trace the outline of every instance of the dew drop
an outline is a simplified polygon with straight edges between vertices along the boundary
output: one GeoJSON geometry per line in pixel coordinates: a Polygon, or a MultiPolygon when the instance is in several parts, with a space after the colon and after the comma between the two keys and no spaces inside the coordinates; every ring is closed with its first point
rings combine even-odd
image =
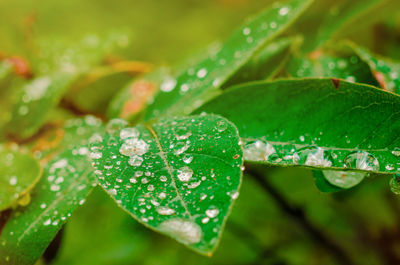
{"type": "Polygon", "coordinates": [[[395,174],[390,181],[390,188],[393,193],[397,195],[400,195],[400,176],[397,174],[395,174]]]}
{"type": "Polygon", "coordinates": [[[346,156],[345,160],[345,164],[344,166],[348,168],[354,168],[362,170],[366,170],[370,171],[379,169],[379,163],[377,159],[375,157],[370,154],[366,152],[355,152],[346,156]]]}
{"type": "Polygon", "coordinates": [[[179,218],[172,218],[174,219],[167,220],[161,223],[159,227],[160,231],[161,231],[175,238],[179,241],[183,243],[190,244],[194,244],[200,242],[202,235],[202,231],[199,225],[193,222],[179,218]]]}
{"type": "Polygon", "coordinates": [[[127,139],[121,146],[119,150],[119,152],[123,155],[127,156],[138,155],[140,156],[144,154],[148,151],[149,147],[149,146],[145,141],[134,138],[132,139],[127,139]]]}
{"type": "Polygon", "coordinates": [[[219,213],[219,210],[217,209],[209,209],[205,212],[207,216],[207,217],[211,218],[215,218],[219,213]]]}
{"type": "Polygon", "coordinates": [[[130,157],[129,162],[128,160],[129,165],[136,167],[141,166],[143,162],[143,158],[142,157],[137,155],[134,155],[130,157]]]}
{"type": "Polygon", "coordinates": [[[156,210],[158,214],[163,215],[171,215],[175,213],[175,210],[168,207],[158,207],[156,210]]]}
{"type": "Polygon", "coordinates": [[[137,138],[139,135],[139,131],[135,128],[125,128],[120,131],[120,137],[121,139],[132,138],[137,138]]]}
{"type": "Polygon", "coordinates": [[[357,185],[358,184],[363,180],[366,175],[366,173],[359,172],[345,171],[323,170],[325,171],[322,171],[327,181],[333,185],[347,189],[357,185]]]}
{"type": "Polygon", "coordinates": [[[187,182],[192,178],[193,173],[192,169],[186,166],[184,166],[178,170],[178,172],[177,176],[180,181],[187,182]]]}
{"type": "Polygon", "coordinates": [[[207,74],[207,70],[204,68],[200,69],[197,73],[197,77],[200,78],[204,78],[207,74]]]}
{"type": "Polygon", "coordinates": [[[219,120],[221,121],[218,121],[216,125],[216,129],[220,132],[221,132],[225,131],[228,127],[228,125],[225,121],[219,120]]]}
{"type": "Polygon", "coordinates": [[[182,159],[184,163],[189,164],[192,162],[193,158],[194,157],[188,154],[185,154],[183,158],[182,159]]]}

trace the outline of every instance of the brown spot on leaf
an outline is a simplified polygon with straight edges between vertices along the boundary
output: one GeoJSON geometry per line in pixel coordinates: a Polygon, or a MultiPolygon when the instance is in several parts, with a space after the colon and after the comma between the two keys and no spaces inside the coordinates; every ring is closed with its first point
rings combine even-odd
{"type": "Polygon", "coordinates": [[[333,86],[337,89],[339,89],[340,84],[340,80],[335,78],[332,78],[331,80],[333,84],[333,86]]]}
{"type": "Polygon", "coordinates": [[[130,89],[130,97],[125,103],[122,110],[121,117],[123,118],[127,118],[131,116],[140,112],[144,108],[147,101],[151,96],[153,96],[156,91],[157,87],[155,83],[143,80],[140,80],[133,83],[130,89]]]}
{"type": "Polygon", "coordinates": [[[384,75],[380,72],[376,71],[373,71],[373,74],[375,78],[378,82],[380,86],[383,90],[387,90],[387,87],[384,75]]]}
{"type": "Polygon", "coordinates": [[[12,64],[14,68],[14,70],[16,74],[25,78],[31,78],[33,75],[31,71],[28,63],[24,58],[16,56],[13,56],[6,59],[6,60],[12,64]]]}

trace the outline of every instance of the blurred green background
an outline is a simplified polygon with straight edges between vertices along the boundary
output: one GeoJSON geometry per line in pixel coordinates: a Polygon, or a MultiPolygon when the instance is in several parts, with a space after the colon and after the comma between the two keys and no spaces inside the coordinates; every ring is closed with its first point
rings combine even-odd
{"type": "MultiPolygon", "coordinates": [[[[213,258],[203,257],[194,253],[172,240],[146,229],[116,206],[101,189],[96,189],[83,207],[76,212],[63,230],[61,244],[58,251],[50,249],[47,254],[50,264],[67,265],[190,264],[362,264],[391,265],[400,264],[400,200],[391,193],[388,185],[389,177],[376,176],[368,179],[353,189],[333,194],[324,194],[317,191],[310,170],[264,168],[260,170],[267,176],[269,189],[264,189],[251,177],[245,176],[241,194],[226,227],[220,247],[213,258]]],[[[247,17],[272,3],[265,0],[119,0],[115,1],[99,0],[75,0],[61,1],[39,0],[0,0],[0,53],[24,56],[31,53],[38,39],[62,39],[71,43],[89,34],[103,34],[114,31],[124,32],[130,39],[130,44],[118,54],[124,59],[146,61],[154,64],[169,65],[179,61],[202,49],[212,42],[226,38],[247,17]]],[[[378,53],[400,60],[400,9],[398,0],[386,1],[385,5],[342,30],[339,35],[350,38],[378,53]]],[[[318,0],[302,19],[288,31],[294,33],[312,31],[318,17],[337,1],[322,1],[318,0]]],[[[42,259],[39,264],[46,263],[42,259]]]]}

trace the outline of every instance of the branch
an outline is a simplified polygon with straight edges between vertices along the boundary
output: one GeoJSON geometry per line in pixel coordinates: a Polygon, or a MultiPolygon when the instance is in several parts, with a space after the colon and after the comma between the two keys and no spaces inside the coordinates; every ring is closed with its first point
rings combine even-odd
{"type": "Polygon", "coordinates": [[[281,194],[267,181],[265,177],[256,170],[249,165],[246,169],[246,173],[254,178],[263,189],[274,199],[276,203],[281,209],[283,211],[297,222],[311,237],[314,240],[337,260],[339,264],[346,265],[353,265],[355,264],[341,246],[339,245],[328,237],[306,218],[304,211],[300,207],[291,205],[282,194],[281,194]]]}

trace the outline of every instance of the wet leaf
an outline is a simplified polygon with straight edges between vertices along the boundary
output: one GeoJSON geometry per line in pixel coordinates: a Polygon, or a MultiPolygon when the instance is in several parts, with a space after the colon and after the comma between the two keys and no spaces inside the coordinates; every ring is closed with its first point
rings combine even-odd
{"type": "Polygon", "coordinates": [[[390,91],[396,93],[400,93],[400,63],[384,57],[375,55],[366,49],[355,44],[350,43],[349,46],[353,48],[355,52],[359,55],[361,59],[365,61],[369,66],[374,76],[382,89],[390,91]]]}
{"type": "Polygon", "coordinates": [[[279,39],[269,44],[260,51],[248,62],[229,79],[228,81],[223,84],[222,88],[227,88],[231,86],[249,81],[264,80],[273,77],[273,75],[277,73],[286,62],[293,47],[299,45],[301,38],[291,37],[279,39]]]}
{"type": "Polygon", "coordinates": [[[48,113],[59,101],[75,77],[69,74],[63,74],[56,74],[38,77],[23,85],[21,89],[22,93],[19,101],[13,106],[12,117],[6,128],[7,133],[19,138],[26,138],[33,135],[43,124],[45,121],[48,113]]]}
{"type": "MultiPolygon", "coordinates": [[[[356,0],[350,1],[343,0],[339,1],[331,1],[328,8],[326,2],[320,2],[315,4],[321,4],[317,10],[318,14],[313,17],[311,25],[306,23],[303,24],[304,27],[313,27],[313,29],[307,28],[305,29],[306,33],[305,40],[303,47],[305,51],[313,51],[320,48],[328,41],[333,39],[334,35],[339,33],[341,30],[345,30],[347,25],[349,28],[351,23],[354,27],[354,23],[358,21],[364,24],[368,21],[362,19],[369,13],[375,12],[378,7],[382,6],[385,1],[377,0],[356,0]],[[321,12],[322,9],[326,12],[321,12]]],[[[304,21],[300,20],[299,23],[304,21]]]]}
{"type": "Polygon", "coordinates": [[[344,79],[350,82],[355,82],[368,84],[377,86],[378,84],[372,75],[367,64],[361,60],[356,55],[346,56],[331,55],[323,52],[316,52],[306,56],[299,55],[290,60],[287,70],[291,76],[300,78],[309,77],[328,77],[344,79]]]}
{"type": "Polygon", "coordinates": [[[89,151],[87,134],[94,134],[101,131],[101,123],[93,118],[89,117],[84,120],[79,119],[71,121],[66,126],[70,131],[74,130],[73,139],[66,136],[64,140],[67,147],[63,149],[48,162],[44,168],[43,175],[41,179],[32,191],[31,200],[29,204],[25,207],[20,207],[12,212],[0,235],[0,263],[16,265],[33,264],[40,257],[59,230],[68,219],[76,208],[84,203],[86,198],[92,189],[95,179],[88,155],[89,151]],[[86,145],[82,144],[84,141],[86,145]]]}
{"type": "Polygon", "coordinates": [[[122,128],[126,125],[120,120],[113,120],[109,125],[109,134],[91,146],[91,156],[95,161],[96,175],[101,185],[118,204],[122,208],[146,226],[159,232],[170,236],[191,248],[201,253],[210,255],[215,249],[219,241],[223,227],[231,209],[233,202],[237,197],[241,179],[242,151],[236,129],[230,122],[218,116],[208,115],[168,119],[164,119],[156,123],[129,128],[122,128]]]}
{"type": "Polygon", "coordinates": [[[35,186],[41,175],[41,168],[38,161],[36,160],[30,155],[21,151],[8,148],[0,144],[0,212],[12,206],[17,206],[17,201],[27,195],[31,189],[35,186]]]}
{"type": "Polygon", "coordinates": [[[194,67],[190,68],[175,79],[169,80],[167,85],[162,84],[160,92],[146,110],[145,119],[148,120],[160,116],[167,116],[179,114],[187,114],[199,106],[204,102],[214,97],[220,93],[219,89],[225,82],[248,62],[258,50],[284,30],[309,6],[312,1],[302,0],[293,0],[282,4],[277,3],[271,8],[264,11],[259,15],[250,20],[233,34],[216,54],[206,59],[194,67]]]}
{"type": "Polygon", "coordinates": [[[399,171],[400,155],[399,149],[400,143],[396,133],[397,129],[400,125],[397,108],[400,103],[400,98],[394,94],[388,93],[371,86],[350,83],[339,79],[307,79],[303,80],[284,80],[273,82],[263,82],[238,86],[203,106],[195,112],[203,112],[219,114],[229,119],[237,125],[240,135],[245,143],[244,152],[245,160],[284,166],[305,166],[317,168],[334,169],[388,173],[394,173],[399,171]]]}

